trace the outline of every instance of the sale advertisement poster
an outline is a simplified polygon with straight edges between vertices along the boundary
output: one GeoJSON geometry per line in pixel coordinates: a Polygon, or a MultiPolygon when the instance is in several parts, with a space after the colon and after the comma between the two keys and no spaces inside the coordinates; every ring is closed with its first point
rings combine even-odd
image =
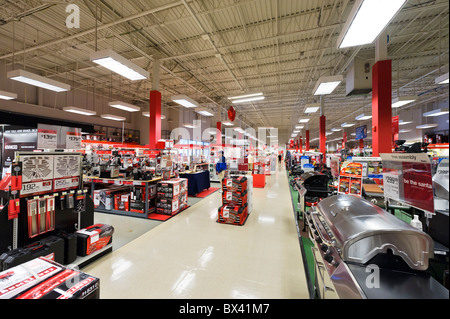
{"type": "Polygon", "coordinates": [[[381,154],[383,169],[384,197],[396,200],[411,206],[428,212],[434,215],[434,198],[432,177],[431,164],[427,154],[423,153],[411,154],[394,153],[390,154],[381,154]]]}

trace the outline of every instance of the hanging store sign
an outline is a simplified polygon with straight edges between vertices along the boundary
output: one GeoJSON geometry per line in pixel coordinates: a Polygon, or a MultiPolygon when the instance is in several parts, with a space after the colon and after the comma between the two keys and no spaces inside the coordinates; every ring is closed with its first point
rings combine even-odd
{"type": "Polygon", "coordinates": [[[434,215],[434,201],[433,186],[431,168],[431,164],[427,154],[423,153],[411,154],[394,153],[390,154],[381,154],[383,170],[384,197],[399,201],[408,205],[428,212],[434,215]]]}
{"type": "Polygon", "coordinates": [[[367,125],[365,125],[363,126],[357,127],[355,130],[356,135],[355,138],[357,140],[363,139],[367,138],[367,125]]]}

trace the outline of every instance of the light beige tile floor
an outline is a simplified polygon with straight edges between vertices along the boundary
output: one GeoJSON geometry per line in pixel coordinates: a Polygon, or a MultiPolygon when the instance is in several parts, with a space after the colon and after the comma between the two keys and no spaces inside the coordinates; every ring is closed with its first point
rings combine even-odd
{"type": "Polygon", "coordinates": [[[209,298],[213,299],[250,298],[287,299],[298,298],[305,299],[309,297],[299,243],[290,196],[287,177],[284,168],[280,168],[268,178],[266,188],[253,190],[253,210],[244,226],[227,225],[216,223],[218,208],[221,204],[221,194],[216,192],[185,211],[156,227],[83,269],[87,273],[100,278],[100,293],[102,299],[151,298],[171,299],[176,298],[209,298]]]}

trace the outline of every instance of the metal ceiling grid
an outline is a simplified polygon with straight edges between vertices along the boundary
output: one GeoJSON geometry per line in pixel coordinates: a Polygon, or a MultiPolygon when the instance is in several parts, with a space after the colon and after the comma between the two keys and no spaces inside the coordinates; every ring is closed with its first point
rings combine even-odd
{"type": "MultiPolygon", "coordinates": [[[[173,94],[186,94],[200,102],[228,106],[226,97],[244,92],[264,92],[266,100],[238,106],[239,117],[247,124],[255,127],[273,125],[279,129],[280,141],[286,141],[299,117],[303,115],[304,105],[318,100],[312,94],[313,85],[321,75],[345,74],[346,69],[355,56],[374,60],[374,45],[338,50],[335,44],[341,28],[355,2],[351,0],[205,0],[158,1],[80,0],[70,2],[79,6],[81,14],[81,29],[67,29],[64,24],[67,16],[65,9],[67,2],[28,0],[17,1],[3,0],[0,4],[0,60],[5,60],[8,65],[25,63],[26,67],[35,70],[53,78],[72,82],[77,90],[90,90],[95,84],[98,94],[105,96],[113,95],[148,108],[148,92],[151,88],[151,80],[132,84],[89,62],[89,55],[97,49],[111,48],[140,66],[151,71],[154,60],[159,58],[161,65],[161,86],[164,107],[175,107],[169,98],[173,94]]],[[[387,28],[389,36],[389,57],[393,62],[393,95],[425,92],[435,89],[434,79],[437,75],[448,71],[449,33],[449,4],[447,0],[409,0],[387,28]]],[[[345,97],[345,80],[332,95],[326,97],[326,113],[329,126],[348,119],[371,103],[371,95],[345,97]]],[[[313,115],[309,124],[313,136],[318,132],[318,115],[313,115]]],[[[448,89],[431,93],[437,98],[448,99],[448,89]]]]}

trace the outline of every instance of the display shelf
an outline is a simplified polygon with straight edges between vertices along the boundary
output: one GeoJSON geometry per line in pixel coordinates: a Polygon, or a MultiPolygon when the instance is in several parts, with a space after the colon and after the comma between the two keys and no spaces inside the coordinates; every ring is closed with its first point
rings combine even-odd
{"type": "Polygon", "coordinates": [[[113,243],[111,243],[99,250],[89,255],[83,257],[79,256],[78,255],[74,262],[73,262],[68,266],[74,267],[74,266],[81,270],[83,268],[87,266],[95,261],[113,251],[113,243]]]}

